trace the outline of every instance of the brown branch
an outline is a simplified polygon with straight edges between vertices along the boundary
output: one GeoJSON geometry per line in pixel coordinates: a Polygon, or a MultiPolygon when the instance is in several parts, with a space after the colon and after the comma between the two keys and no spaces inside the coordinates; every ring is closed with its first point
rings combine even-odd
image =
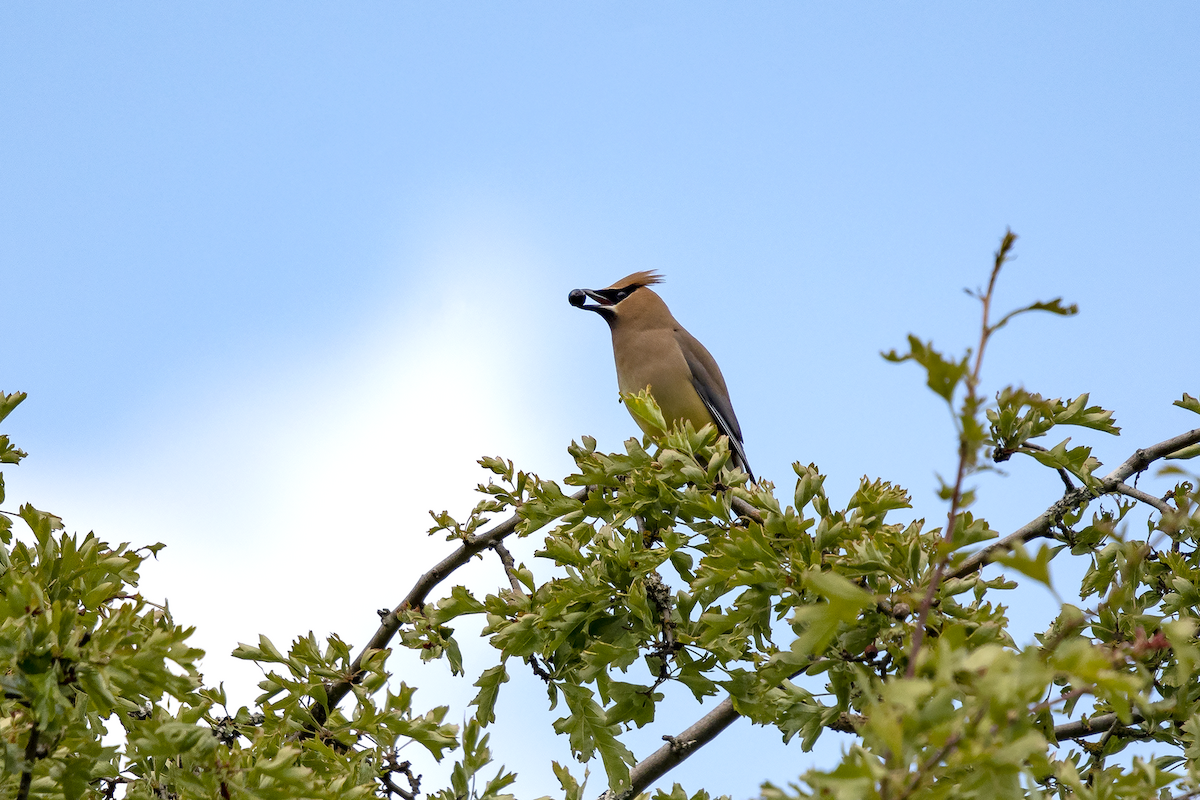
{"type": "MultiPolygon", "coordinates": [[[[390,641],[400,628],[400,616],[405,610],[422,606],[431,591],[439,584],[475,556],[487,549],[491,548],[516,531],[521,521],[520,515],[514,515],[479,535],[468,538],[452,553],[419,578],[405,597],[393,611],[383,616],[380,627],[357,655],[350,666],[348,673],[351,677],[332,682],[326,684],[327,705],[317,704],[311,709],[315,725],[323,725],[327,717],[327,709],[333,709],[349,693],[354,682],[360,678],[363,663],[373,652],[386,648],[390,641]]],[[[574,500],[583,502],[591,491],[589,486],[570,496],[574,500]]]]}
{"type": "Polygon", "coordinates": [[[502,542],[496,541],[491,547],[497,554],[501,561],[514,593],[521,597],[526,597],[525,593],[515,573],[515,562],[511,554],[502,542]]]}
{"type": "Polygon", "coordinates": [[[549,685],[553,680],[553,676],[542,667],[535,654],[531,654],[526,660],[534,674],[544,682],[549,685]]]}
{"type": "MultiPolygon", "coordinates": [[[[1055,741],[1060,742],[1067,740],[1084,738],[1091,735],[1104,734],[1114,730],[1114,726],[1119,725],[1119,718],[1114,712],[1095,716],[1089,719],[1083,719],[1057,725],[1054,729],[1055,741]]],[[[1132,722],[1136,724],[1145,720],[1144,716],[1134,708],[1131,712],[1132,722]]],[[[1116,728],[1117,736],[1133,728],[1116,728]]]]}
{"type": "Polygon", "coordinates": [[[1174,510],[1165,501],[1126,484],[1120,481],[1113,487],[1116,492],[1152,506],[1165,515],[1173,513],[1174,510]]]}
{"type": "Polygon", "coordinates": [[[668,743],[634,766],[630,774],[630,787],[620,795],[613,795],[609,790],[601,796],[604,800],[625,800],[636,796],[704,745],[711,741],[737,719],[740,714],[733,708],[732,699],[727,697],[711,711],[694,724],[676,736],[663,736],[668,743]]]}
{"type": "MultiPolygon", "coordinates": [[[[626,800],[639,794],[701,747],[714,739],[738,718],[738,713],[733,707],[731,699],[727,698],[697,722],[677,736],[663,736],[668,743],[640,762],[631,771],[631,786],[625,793],[615,796],[608,792],[601,796],[602,800],[626,800]]],[[[1054,729],[1055,741],[1059,742],[1108,733],[1120,736],[1138,732],[1133,728],[1121,725],[1115,712],[1057,725],[1054,729]]],[[[865,716],[844,712],[826,728],[845,733],[854,733],[867,721],[865,716]]],[[[1040,707],[1047,707],[1082,693],[1083,689],[1042,703],[1040,707]]],[[[1133,724],[1146,720],[1139,710],[1133,709],[1131,715],[1133,724]]]]}
{"type": "Polygon", "coordinates": [[[31,786],[34,764],[38,757],[39,728],[35,720],[31,727],[29,737],[24,755],[25,763],[15,800],[27,800],[31,786]]]}
{"type": "Polygon", "coordinates": [[[759,524],[763,524],[763,519],[759,511],[752,506],[746,501],[738,497],[733,497],[731,503],[732,509],[741,516],[746,517],[759,524]]]}
{"type": "Polygon", "coordinates": [[[411,761],[399,762],[396,751],[394,749],[387,754],[380,776],[381,782],[389,797],[393,794],[397,794],[404,800],[414,800],[420,791],[421,776],[414,776],[411,769],[411,761]],[[407,778],[410,788],[406,790],[395,783],[392,777],[395,774],[403,774],[407,778]]]}
{"type": "Polygon", "coordinates": [[[1018,544],[1023,544],[1036,538],[1049,536],[1054,525],[1058,523],[1064,514],[1083,506],[1101,494],[1109,494],[1119,491],[1116,487],[1132,475],[1142,472],[1155,462],[1185,447],[1200,442],[1200,427],[1145,448],[1139,449],[1118,467],[1100,480],[1097,488],[1093,490],[1083,487],[1069,493],[1036,518],[1007,536],[975,552],[947,574],[951,578],[961,578],[974,573],[993,560],[996,554],[1010,551],[1018,544]]]}
{"type": "MultiPolygon", "coordinates": [[[[978,413],[979,401],[976,393],[984,354],[990,336],[1005,320],[997,324],[997,328],[989,326],[990,307],[997,278],[1017,237],[1008,229],[996,254],[986,293],[976,295],[982,304],[982,316],[981,331],[974,367],[965,377],[967,395],[963,401],[963,416],[969,411],[973,418],[978,413]]],[[[935,596],[952,553],[947,551],[937,562],[919,609],[914,626],[905,677],[914,678],[919,653],[923,642],[925,627],[935,596]]],[[[962,498],[962,486],[973,452],[965,427],[959,431],[959,459],[943,541],[947,544],[953,541],[958,512],[962,498]]]]}

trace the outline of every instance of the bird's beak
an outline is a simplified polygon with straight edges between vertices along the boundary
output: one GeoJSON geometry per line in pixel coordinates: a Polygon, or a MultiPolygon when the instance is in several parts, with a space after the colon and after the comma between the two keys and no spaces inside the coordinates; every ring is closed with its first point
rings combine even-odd
{"type": "Polygon", "coordinates": [[[574,289],[569,294],[569,303],[575,307],[599,313],[603,315],[608,312],[613,304],[601,294],[589,289],[574,289]],[[589,297],[598,304],[589,305],[585,303],[589,297]]]}

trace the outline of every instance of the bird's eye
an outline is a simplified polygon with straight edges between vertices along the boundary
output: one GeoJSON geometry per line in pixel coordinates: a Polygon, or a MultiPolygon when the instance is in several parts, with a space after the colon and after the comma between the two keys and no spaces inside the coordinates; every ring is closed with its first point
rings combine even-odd
{"type": "Polygon", "coordinates": [[[626,289],[622,289],[615,294],[615,301],[619,302],[623,300],[630,294],[630,290],[626,289]]]}

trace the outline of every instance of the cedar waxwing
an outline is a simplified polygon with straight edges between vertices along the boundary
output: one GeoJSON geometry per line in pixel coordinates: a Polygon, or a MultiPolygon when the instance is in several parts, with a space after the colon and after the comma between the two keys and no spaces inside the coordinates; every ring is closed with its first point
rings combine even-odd
{"type": "Polygon", "coordinates": [[[719,433],[728,436],[735,463],[754,479],[745,454],[741,429],[731,404],[725,382],[716,362],[706,348],[677,322],[662,299],[648,286],[662,282],[657,272],[641,271],[628,276],[606,288],[597,290],[575,289],[569,293],[570,305],[595,312],[605,319],[611,330],[619,390],[623,393],[635,393],[649,388],[668,425],[680,420],[689,420],[698,429],[709,423],[714,423],[719,433]],[[587,298],[597,301],[595,305],[585,305],[587,298]]]}

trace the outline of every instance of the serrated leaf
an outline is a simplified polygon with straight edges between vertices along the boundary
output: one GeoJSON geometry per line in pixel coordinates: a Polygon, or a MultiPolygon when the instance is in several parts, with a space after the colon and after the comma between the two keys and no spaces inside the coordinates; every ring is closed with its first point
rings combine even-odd
{"type": "Polygon", "coordinates": [[[565,794],[564,800],[582,800],[584,790],[587,780],[587,772],[582,783],[576,780],[569,770],[555,761],[552,764],[552,769],[562,788],[565,794]]]}
{"type": "Polygon", "coordinates": [[[855,622],[861,610],[874,604],[874,597],[843,577],[834,573],[813,570],[804,574],[803,580],[806,587],[824,598],[827,602],[804,606],[797,609],[793,615],[793,625],[803,627],[802,634],[791,644],[791,652],[799,664],[810,655],[823,651],[835,635],[840,624],[855,622]]]}
{"type": "Polygon", "coordinates": [[[484,671],[473,685],[479,687],[480,691],[470,704],[477,707],[476,717],[479,721],[480,725],[485,727],[495,720],[494,708],[499,694],[500,686],[508,681],[509,676],[503,663],[484,671]]]}
{"type": "Polygon", "coordinates": [[[1198,414],[1200,414],[1200,400],[1184,392],[1182,399],[1174,402],[1173,405],[1180,407],[1198,414]]]}
{"type": "Polygon", "coordinates": [[[11,394],[0,392],[0,421],[2,421],[22,402],[27,398],[27,393],[23,392],[15,392],[11,394]]]}
{"type": "Polygon", "coordinates": [[[462,615],[483,613],[485,609],[484,605],[469,593],[465,586],[457,585],[452,588],[450,596],[440,600],[430,615],[431,624],[440,625],[462,615]]]}
{"type": "Polygon", "coordinates": [[[894,350],[881,354],[886,360],[896,363],[912,360],[924,367],[927,373],[927,386],[944,399],[951,403],[955,388],[968,375],[968,363],[966,357],[957,362],[949,360],[933,348],[932,343],[923,343],[917,337],[910,334],[908,338],[910,348],[909,352],[901,355],[894,350]]]}
{"type": "Polygon", "coordinates": [[[622,393],[621,398],[630,412],[643,430],[653,431],[655,436],[662,437],[666,435],[670,429],[660,408],[647,389],[635,393],[622,393]]]}
{"type": "Polygon", "coordinates": [[[1098,406],[1087,406],[1089,394],[1085,393],[1067,403],[1056,408],[1053,417],[1054,424],[1065,424],[1086,427],[1119,436],[1120,428],[1112,421],[1113,412],[1103,409],[1098,406]]]}
{"type": "Polygon", "coordinates": [[[572,748],[582,760],[588,760],[598,751],[604,764],[610,788],[615,793],[621,793],[629,784],[630,765],[634,763],[634,756],[616,736],[615,726],[608,726],[605,711],[594,701],[592,691],[586,687],[563,684],[562,688],[571,716],[555,721],[554,726],[556,731],[568,734],[572,748]]]}
{"type": "Polygon", "coordinates": [[[995,332],[1004,326],[1012,319],[1019,315],[1035,311],[1043,311],[1062,316],[1072,316],[1078,313],[1078,306],[1074,304],[1064,306],[1061,297],[1046,301],[1039,301],[1010,312],[989,328],[991,332],[995,332]]]}
{"type": "Polygon", "coordinates": [[[515,656],[525,658],[535,653],[541,640],[541,636],[538,630],[539,615],[526,613],[521,615],[515,620],[498,629],[492,639],[492,644],[503,652],[504,656],[515,656]]]}
{"type": "Polygon", "coordinates": [[[1057,469],[1064,469],[1086,483],[1093,483],[1092,473],[1101,463],[1091,455],[1091,448],[1083,446],[1068,449],[1069,437],[1048,450],[1032,450],[1027,453],[1043,465],[1057,469]]]}
{"type": "Polygon", "coordinates": [[[1041,544],[1036,555],[1031,557],[1023,544],[1017,543],[1012,550],[998,554],[994,557],[994,561],[1011,568],[1043,584],[1053,591],[1049,570],[1049,563],[1060,548],[1053,548],[1046,544],[1041,544]]]}
{"type": "Polygon", "coordinates": [[[448,708],[443,705],[428,712],[423,716],[418,718],[401,719],[395,722],[393,726],[398,733],[410,738],[423,746],[439,761],[444,757],[444,751],[458,746],[458,726],[441,723],[448,708]]]}

